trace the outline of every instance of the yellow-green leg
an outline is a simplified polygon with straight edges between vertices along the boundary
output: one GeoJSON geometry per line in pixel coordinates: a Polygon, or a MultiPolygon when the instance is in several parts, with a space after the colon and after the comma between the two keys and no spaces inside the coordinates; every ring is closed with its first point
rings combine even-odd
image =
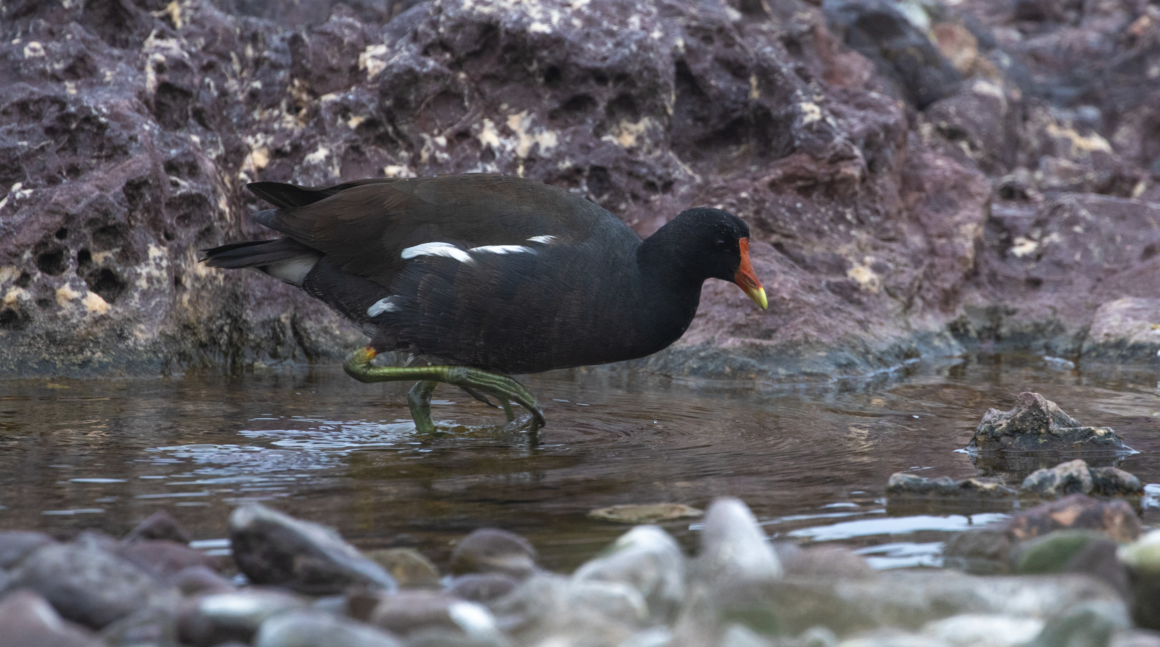
{"type": "Polygon", "coordinates": [[[408,395],[408,403],[417,428],[420,432],[429,433],[435,430],[430,413],[430,398],[435,387],[440,382],[460,387],[469,392],[478,391],[496,398],[501,404],[509,421],[515,420],[510,403],[514,402],[528,411],[531,417],[529,431],[534,431],[543,426],[545,421],[535,397],[516,381],[509,377],[463,366],[377,367],[369,364],[377,354],[371,347],[365,347],[352,352],[344,362],[344,369],[348,375],[362,382],[403,381],[418,380],[408,395]]]}

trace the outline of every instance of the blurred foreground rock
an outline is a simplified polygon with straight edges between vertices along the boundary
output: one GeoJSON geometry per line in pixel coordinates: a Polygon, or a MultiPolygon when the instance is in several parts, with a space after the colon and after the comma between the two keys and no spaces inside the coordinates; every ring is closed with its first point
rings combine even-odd
{"type": "MultiPolygon", "coordinates": [[[[940,568],[875,572],[856,554],[838,545],[771,544],[749,509],[739,499],[718,499],[707,509],[699,548],[690,559],[665,529],[647,524],[634,527],[568,576],[534,567],[534,551],[525,539],[498,529],[481,529],[458,542],[462,553],[450,559],[460,576],[425,578],[397,589],[361,576],[306,593],[302,575],[317,569],[329,583],[335,571],[363,573],[337,564],[362,564],[367,558],[337,536],[309,522],[250,504],[235,512],[232,550],[237,566],[277,585],[238,581],[236,586],[202,565],[172,576],[138,569],[117,555],[118,546],[141,545],[141,526],[120,541],[88,530],[67,542],[49,542],[9,564],[11,583],[0,588],[0,644],[88,647],[253,645],[257,647],[541,647],[552,645],[607,647],[831,647],[837,645],[1149,645],[1144,627],[1156,627],[1155,591],[1160,591],[1160,540],[1153,534],[1136,540],[1140,525],[1131,510],[1077,496],[1018,514],[997,533],[1008,542],[1004,558],[1014,576],[977,576],[940,568]],[[261,537],[263,570],[254,571],[255,533],[261,537]],[[43,565],[70,556],[75,568],[50,570],[43,565]],[[319,558],[338,550],[342,558],[319,558]]],[[[164,527],[169,537],[186,531],[171,517],[150,520],[144,527],[164,527]]]]}
{"type": "Polygon", "coordinates": [[[1016,345],[1074,359],[1156,361],[1151,300],[1160,278],[1160,221],[1156,205],[1157,107],[1146,70],[1159,40],[1155,7],[1130,0],[1050,11],[1011,9],[1028,3],[965,0],[958,4],[781,0],[690,3],[456,0],[370,2],[221,0],[44,2],[17,0],[0,5],[0,55],[5,61],[0,154],[0,372],[35,374],[156,373],[206,365],[335,360],[361,337],[303,294],[260,275],[209,271],[196,262],[197,250],[234,239],[270,236],[245,216],[260,206],[242,187],[255,180],[324,184],[365,177],[502,171],[560,185],[606,206],[645,236],[691,204],[720,205],[747,219],[753,230],[752,258],[771,298],[769,312],[757,312],[733,286],[711,282],[704,291],[701,315],[676,347],[637,365],[660,373],[795,380],[870,373],[919,356],[1016,345]]]}

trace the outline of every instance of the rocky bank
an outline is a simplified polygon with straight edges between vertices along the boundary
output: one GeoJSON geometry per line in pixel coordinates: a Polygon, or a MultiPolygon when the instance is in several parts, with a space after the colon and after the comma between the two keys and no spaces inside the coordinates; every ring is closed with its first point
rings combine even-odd
{"type": "Polygon", "coordinates": [[[11,374],[159,373],[203,366],[334,360],[361,338],[320,305],[267,277],[207,270],[197,262],[197,249],[264,233],[246,217],[259,206],[243,185],[256,180],[325,184],[363,177],[499,171],[564,186],[610,209],[645,236],[688,205],[721,205],[750,221],[754,264],[770,295],[770,311],[758,312],[732,285],[707,284],[700,314],[681,343],[637,365],[660,373],[773,380],[827,379],[888,369],[913,358],[980,348],[1025,348],[1074,361],[1155,362],[1160,343],[1160,84],[1160,8],[1143,0],[1031,0],[891,1],[447,0],[331,3],[324,0],[13,0],[0,5],[0,359],[0,372],[11,374]]]}

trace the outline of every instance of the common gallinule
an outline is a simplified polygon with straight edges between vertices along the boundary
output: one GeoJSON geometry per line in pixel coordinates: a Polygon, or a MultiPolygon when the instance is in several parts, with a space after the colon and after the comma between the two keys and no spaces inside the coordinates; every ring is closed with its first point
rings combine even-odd
{"type": "Polygon", "coordinates": [[[254,214],[255,221],[285,235],[280,239],[232,243],[204,251],[207,265],[224,268],[254,268],[300,288],[336,310],[372,338],[370,345],[347,356],[345,372],[363,382],[418,380],[407,399],[418,430],[431,432],[430,396],[438,381],[455,385],[490,405],[484,394],[495,397],[512,421],[512,400],[530,412],[532,431],[545,424],[535,397],[508,375],[634,359],[655,353],[679,339],[694,318],[704,280],[714,278],[735,282],[763,309],[767,299],[750,263],[747,224],[729,212],[708,208],[687,209],[644,241],[608,211],[563,189],[533,181],[498,175],[475,174],[413,179],[367,179],[319,189],[264,181],[247,185],[254,194],[277,207],[254,214]],[[439,365],[378,367],[370,363],[377,353],[405,351],[435,359],[439,365]]]}

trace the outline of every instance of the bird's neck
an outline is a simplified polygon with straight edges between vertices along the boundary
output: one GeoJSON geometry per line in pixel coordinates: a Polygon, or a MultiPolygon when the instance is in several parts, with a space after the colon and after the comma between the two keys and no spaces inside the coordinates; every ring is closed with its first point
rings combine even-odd
{"type": "Polygon", "coordinates": [[[691,323],[697,311],[704,278],[690,276],[686,266],[678,254],[680,247],[663,228],[641,243],[637,253],[637,262],[641,278],[640,311],[642,319],[642,329],[650,330],[652,336],[662,349],[679,339],[691,323]]]}

